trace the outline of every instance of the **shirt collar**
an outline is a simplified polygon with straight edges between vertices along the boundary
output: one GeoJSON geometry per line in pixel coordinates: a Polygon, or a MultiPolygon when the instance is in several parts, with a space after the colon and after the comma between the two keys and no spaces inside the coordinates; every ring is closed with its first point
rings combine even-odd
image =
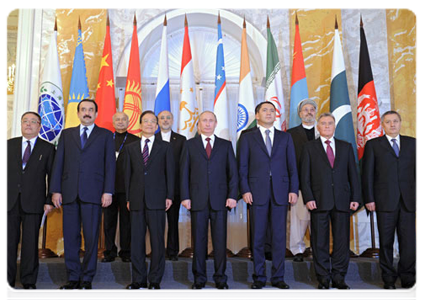
{"type": "MultiPolygon", "coordinates": [[[[155,135],[152,135],[152,136],[148,138],[150,142],[150,145],[152,145],[155,139],[155,135]]],[[[141,138],[143,143],[145,143],[145,142],[147,138],[147,137],[142,136],[142,138],[141,138]]]]}
{"type": "Polygon", "coordinates": [[[214,134],[210,136],[207,136],[203,134],[201,134],[201,137],[204,142],[206,142],[206,138],[210,138],[212,143],[213,143],[215,139],[215,135],[214,134]]]}
{"type": "MultiPolygon", "coordinates": [[[[35,145],[36,139],[37,141],[38,136],[35,137],[29,140],[31,144],[31,145],[35,145]]],[[[27,143],[28,139],[26,139],[26,138],[22,136],[22,144],[27,143]]]]}
{"type": "Polygon", "coordinates": [[[397,143],[398,141],[399,143],[400,137],[399,133],[398,135],[394,137],[386,134],[386,137],[390,143],[392,139],[396,139],[397,143]]]}
{"type": "Polygon", "coordinates": [[[86,126],[82,124],[80,124],[80,131],[82,132],[84,127],[87,127],[89,132],[91,132],[93,129],[95,125],[95,123],[92,124],[88,126],[86,126]]]}
{"type": "Polygon", "coordinates": [[[273,134],[274,134],[274,130],[275,130],[274,126],[270,127],[271,128],[267,128],[260,126],[258,126],[258,127],[262,134],[265,134],[266,130],[270,130],[270,133],[273,134]]]}
{"type": "Polygon", "coordinates": [[[314,125],[308,125],[302,124],[302,127],[309,130],[314,128],[315,127],[315,123],[314,125]]]}
{"type": "Polygon", "coordinates": [[[328,139],[324,137],[320,136],[320,138],[323,144],[324,143],[328,140],[332,143],[330,144],[333,145],[335,144],[334,137],[333,135],[332,137],[328,139]]]}

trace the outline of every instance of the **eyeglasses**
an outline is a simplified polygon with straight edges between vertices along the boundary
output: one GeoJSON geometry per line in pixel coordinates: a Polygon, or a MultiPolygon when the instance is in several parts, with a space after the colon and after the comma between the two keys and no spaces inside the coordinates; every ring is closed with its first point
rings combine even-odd
{"type": "Polygon", "coordinates": [[[22,120],[21,123],[24,124],[31,124],[33,125],[41,123],[39,121],[31,120],[22,120]]]}

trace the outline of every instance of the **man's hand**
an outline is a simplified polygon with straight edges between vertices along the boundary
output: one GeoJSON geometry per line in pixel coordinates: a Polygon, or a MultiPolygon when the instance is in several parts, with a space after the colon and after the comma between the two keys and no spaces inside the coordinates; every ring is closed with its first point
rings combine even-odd
{"type": "Polygon", "coordinates": [[[186,199],[181,202],[182,206],[183,206],[188,210],[192,209],[191,208],[191,201],[190,199],[186,199]]]}
{"type": "Polygon", "coordinates": [[[291,205],[295,205],[298,199],[298,195],[295,193],[289,193],[289,202],[291,205]]]}
{"type": "Polygon", "coordinates": [[[101,201],[103,209],[104,208],[110,206],[112,202],[112,195],[107,193],[104,193],[102,196],[101,201]]]}
{"type": "Polygon", "coordinates": [[[253,201],[252,193],[250,192],[246,192],[248,193],[244,193],[242,196],[243,200],[246,204],[248,204],[252,205],[253,201]]]}
{"type": "Polygon", "coordinates": [[[350,209],[354,211],[356,211],[358,209],[359,205],[359,203],[357,202],[351,202],[350,205],[350,209]]]}
{"type": "Polygon", "coordinates": [[[172,202],[173,203],[171,199],[166,199],[166,207],[165,211],[169,211],[167,210],[172,206],[172,202]]]}
{"type": "Polygon", "coordinates": [[[53,193],[52,197],[52,201],[53,203],[56,208],[60,208],[62,204],[62,197],[61,193],[53,193]]]}
{"type": "Polygon", "coordinates": [[[368,211],[372,212],[376,210],[375,202],[371,202],[366,204],[365,205],[368,211]]]}
{"type": "Polygon", "coordinates": [[[229,207],[229,209],[232,209],[236,207],[237,205],[237,201],[231,198],[228,198],[226,201],[226,207],[229,207]]]}
{"type": "Polygon", "coordinates": [[[313,201],[310,201],[306,203],[306,207],[310,210],[318,209],[317,208],[316,201],[312,200],[313,201]]]}
{"type": "Polygon", "coordinates": [[[131,202],[127,201],[127,210],[130,211],[130,203],[131,202]]]}
{"type": "Polygon", "coordinates": [[[54,208],[54,206],[47,204],[45,204],[44,207],[44,211],[47,216],[54,208]]]}

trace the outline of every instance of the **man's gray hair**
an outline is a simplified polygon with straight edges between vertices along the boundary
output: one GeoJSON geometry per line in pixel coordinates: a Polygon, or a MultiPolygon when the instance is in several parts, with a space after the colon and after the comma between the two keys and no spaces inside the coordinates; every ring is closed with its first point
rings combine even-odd
{"type": "Polygon", "coordinates": [[[318,117],[317,122],[319,122],[321,118],[326,117],[331,117],[334,121],[335,122],[336,122],[335,118],[333,114],[329,112],[324,112],[326,113],[323,113],[318,117]]]}

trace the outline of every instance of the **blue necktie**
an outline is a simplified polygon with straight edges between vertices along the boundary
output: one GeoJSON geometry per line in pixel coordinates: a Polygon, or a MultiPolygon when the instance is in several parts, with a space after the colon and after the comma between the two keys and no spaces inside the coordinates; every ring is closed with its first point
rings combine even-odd
{"type": "Polygon", "coordinates": [[[24,152],[23,159],[22,158],[23,167],[25,167],[28,161],[31,154],[31,145],[29,139],[27,142],[27,146],[24,152]]]}
{"type": "Polygon", "coordinates": [[[81,136],[81,148],[84,148],[84,146],[88,138],[87,133],[88,128],[86,127],[83,128],[84,131],[82,135],[81,136]]]}
{"type": "Polygon", "coordinates": [[[399,157],[399,150],[400,152],[398,145],[396,141],[396,139],[391,139],[392,143],[393,143],[392,147],[397,157],[399,157]]]}

